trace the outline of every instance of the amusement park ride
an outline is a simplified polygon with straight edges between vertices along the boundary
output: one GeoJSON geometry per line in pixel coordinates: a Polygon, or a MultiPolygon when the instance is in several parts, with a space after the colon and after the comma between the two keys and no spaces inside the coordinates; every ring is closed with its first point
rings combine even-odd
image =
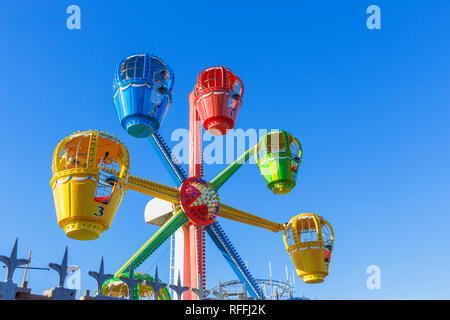
{"type": "MultiPolygon", "coordinates": [[[[116,280],[136,269],[163,243],[175,234],[178,253],[175,264],[183,285],[187,287],[198,288],[196,296],[189,291],[184,293],[184,299],[204,299],[205,281],[205,230],[252,298],[264,299],[263,293],[245,265],[216,218],[225,218],[277,232],[284,231],[284,243],[299,276],[307,283],[318,283],[323,281],[328,274],[334,239],[332,227],[324,218],[316,214],[306,213],[295,216],[286,224],[273,222],[227,205],[219,197],[218,189],[253,155],[269,189],[276,195],[287,194],[295,187],[302,154],[300,142],[288,132],[280,130],[271,131],[261,138],[258,144],[249,149],[210,182],[203,179],[202,141],[202,126],[214,135],[224,135],[233,128],[241,105],[244,89],[242,80],[226,67],[213,67],[203,70],[199,75],[193,90],[189,95],[190,116],[189,121],[189,176],[173,157],[170,149],[158,132],[162,121],[171,103],[174,78],[172,69],[159,58],[146,54],[136,54],[123,59],[118,66],[114,78],[113,93],[114,101],[122,127],[133,137],[147,139],[166,167],[176,186],[172,187],[134,176],[129,173],[130,159],[127,149],[118,139],[104,132],[88,131],[75,133],[60,142],[54,151],[51,182],[58,223],[69,238],[80,240],[95,240],[109,227],[122,200],[128,190],[133,190],[170,203],[171,211],[159,220],[160,229],[114,274],[116,280]]],[[[133,292],[137,299],[150,289],[138,284],[133,292]]],[[[105,281],[103,290],[111,288],[111,281],[105,281]]],[[[168,298],[161,294],[160,299],[168,298]]],[[[134,275],[142,278],[143,274],[134,275]]]]}

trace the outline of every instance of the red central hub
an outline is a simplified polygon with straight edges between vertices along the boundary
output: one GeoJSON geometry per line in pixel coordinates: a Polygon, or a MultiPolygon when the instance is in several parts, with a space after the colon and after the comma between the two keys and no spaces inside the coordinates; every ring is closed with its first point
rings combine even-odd
{"type": "Polygon", "coordinates": [[[219,208],[219,196],[215,189],[207,182],[202,179],[194,177],[190,177],[183,182],[180,188],[180,197],[181,207],[190,221],[197,225],[203,226],[207,226],[213,223],[217,216],[219,208]]]}

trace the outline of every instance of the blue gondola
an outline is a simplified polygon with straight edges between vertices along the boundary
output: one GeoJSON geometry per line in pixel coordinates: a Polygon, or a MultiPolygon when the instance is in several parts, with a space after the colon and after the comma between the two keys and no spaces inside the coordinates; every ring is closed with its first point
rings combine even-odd
{"type": "Polygon", "coordinates": [[[154,132],[158,130],[171,102],[174,79],[174,74],[170,67],[159,58],[145,54],[137,54],[128,57],[122,60],[116,69],[113,86],[113,96],[119,118],[122,126],[131,136],[139,138],[145,138],[150,136],[154,132]]]}

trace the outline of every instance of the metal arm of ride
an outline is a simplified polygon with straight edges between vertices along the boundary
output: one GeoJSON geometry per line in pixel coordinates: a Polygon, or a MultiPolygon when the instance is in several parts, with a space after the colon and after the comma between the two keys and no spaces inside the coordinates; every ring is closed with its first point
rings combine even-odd
{"type": "Polygon", "coordinates": [[[259,217],[238,209],[222,204],[219,204],[219,211],[218,216],[232,220],[251,225],[258,227],[264,228],[274,232],[278,232],[284,230],[285,224],[276,223],[266,219],[259,217]]]}
{"type": "Polygon", "coordinates": [[[171,151],[169,147],[163,138],[158,132],[154,132],[148,140],[150,144],[159,157],[161,161],[166,168],[172,179],[177,186],[180,186],[183,181],[188,178],[181,165],[174,158],[171,151]]]}
{"type": "Polygon", "coordinates": [[[174,203],[178,205],[179,203],[179,189],[171,187],[148,180],[134,176],[128,176],[127,188],[129,189],[152,196],[158,198],[174,203]]]}
{"type": "MultiPolygon", "coordinates": [[[[126,184],[126,188],[145,194],[168,201],[177,205],[179,205],[179,189],[165,185],[149,180],[138,177],[137,176],[129,175],[126,184]]],[[[101,167],[101,170],[105,171],[119,177],[119,172],[105,167],[101,167]]]]}
{"type": "Polygon", "coordinates": [[[136,253],[115,273],[115,276],[128,271],[130,265],[133,265],[133,268],[136,268],[144,262],[155,250],[171,236],[174,232],[186,222],[188,221],[188,219],[183,211],[179,211],[171,217],[136,253]]]}
{"type": "MultiPolygon", "coordinates": [[[[129,189],[155,197],[174,203],[177,206],[179,206],[179,189],[171,187],[131,175],[128,177],[127,188],[129,189]]],[[[218,215],[221,217],[240,222],[270,230],[274,232],[278,232],[284,230],[284,225],[257,216],[221,203],[219,205],[219,211],[218,215]]],[[[102,169],[114,174],[114,171],[106,168],[102,169]]]]}
{"type": "MultiPolygon", "coordinates": [[[[223,204],[220,204],[219,216],[232,220],[244,223],[263,228],[276,232],[282,231],[284,228],[283,224],[276,223],[271,221],[231,207],[223,204]]],[[[246,151],[237,159],[224,170],[220,173],[211,181],[211,185],[217,190],[244,164],[245,164],[254,152],[256,145],[246,151]]]]}
{"type": "Polygon", "coordinates": [[[211,182],[212,187],[216,190],[218,190],[236,171],[244,164],[245,164],[253,153],[255,148],[256,148],[256,145],[244,152],[244,154],[242,155],[232,163],[224,170],[215,177],[211,182]]]}
{"type": "Polygon", "coordinates": [[[263,295],[261,290],[257,283],[243,262],[230,240],[222,229],[217,221],[205,228],[209,235],[232,269],[241,282],[245,284],[251,296],[256,299],[263,299],[263,295]]]}

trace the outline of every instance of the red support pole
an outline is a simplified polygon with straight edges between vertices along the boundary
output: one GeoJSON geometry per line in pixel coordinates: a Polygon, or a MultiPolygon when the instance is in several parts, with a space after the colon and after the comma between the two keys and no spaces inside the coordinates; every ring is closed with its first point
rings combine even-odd
{"type": "Polygon", "coordinates": [[[189,133],[189,177],[194,177],[202,178],[203,174],[202,144],[202,130],[200,117],[195,107],[194,100],[194,94],[191,92],[189,95],[190,112],[189,133]]]}
{"type": "MultiPolygon", "coordinates": [[[[184,229],[185,235],[185,249],[184,272],[184,286],[188,286],[194,288],[199,288],[201,280],[205,289],[204,268],[204,229],[196,226],[189,222],[184,229]]],[[[195,177],[202,178],[203,174],[202,145],[202,131],[200,118],[194,104],[194,94],[190,92],[189,97],[190,113],[189,120],[189,177],[195,177]]],[[[189,300],[195,300],[199,298],[189,290],[184,295],[184,299],[189,300]]]]}

